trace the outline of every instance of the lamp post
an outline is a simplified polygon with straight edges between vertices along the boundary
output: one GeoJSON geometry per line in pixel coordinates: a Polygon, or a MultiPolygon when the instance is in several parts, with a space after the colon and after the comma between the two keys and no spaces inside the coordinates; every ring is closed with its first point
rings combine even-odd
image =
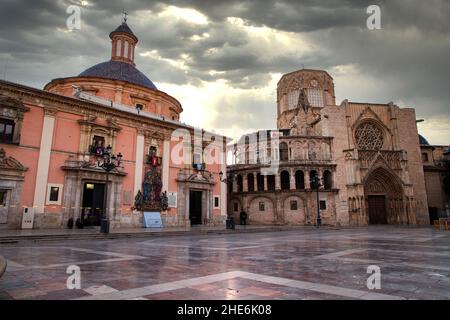
{"type": "Polygon", "coordinates": [[[320,178],[317,174],[312,176],[311,178],[311,182],[312,188],[316,190],[317,208],[317,227],[320,227],[321,225],[320,207],[319,196],[319,189],[322,185],[320,182],[320,178]]]}
{"type": "MultiPolygon", "coordinates": [[[[234,230],[235,229],[235,225],[233,216],[227,213],[227,215],[226,228],[234,230]]],[[[230,177],[223,178],[224,173],[221,170],[219,173],[219,177],[221,182],[227,184],[227,189],[230,182],[231,182],[230,177]]],[[[228,195],[228,192],[227,193],[228,195]]]]}
{"type": "Polygon", "coordinates": [[[107,204],[108,193],[109,173],[121,165],[122,155],[119,151],[116,157],[112,152],[112,148],[109,144],[108,147],[102,149],[97,151],[97,162],[98,166],[106,171],[106,178],[103,207],[103,212],[101,222],[100,232],[105,234],[109,233],[109,226],[108,203],[107,204]]]}
{"type": "Polygon", "coordinates": [[[229,184],[228,183],[228,182],[227,178],[223,178],[223,174],[224,174],[221,170],[219,173],[219,177],[221,182],[229,184]]]}

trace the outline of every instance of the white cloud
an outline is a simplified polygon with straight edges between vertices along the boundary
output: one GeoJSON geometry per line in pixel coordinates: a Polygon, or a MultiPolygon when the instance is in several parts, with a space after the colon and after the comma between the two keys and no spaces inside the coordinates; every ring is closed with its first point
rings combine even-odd
{"type": "Polygon", "coordinates": [[[197,10],[188,8],[182,8],[174,6],[167,6],[163,11],[158,14],[158,16],[166,18],[174,18],[181,19],[193,24],[204,25],[208,24],[208,18],[197,10]]]}

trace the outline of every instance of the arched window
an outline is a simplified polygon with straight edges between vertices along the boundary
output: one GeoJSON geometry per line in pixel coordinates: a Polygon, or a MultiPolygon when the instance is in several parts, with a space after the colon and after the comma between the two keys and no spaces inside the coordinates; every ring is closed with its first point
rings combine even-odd
{"type": "Polygon", "coordinates": [[[290,188],[290,176],[288,171],[282,171],[280,175],[281,185],[281,189],[284,190],[289,190],[290,188]]]}
{"type": "Polygon", "coordinates": [[[237,191],[239,192],[243,192],[243,179],[241,175],[238,175],[237,178],[237,187],[238,187],[237,191]]]}
{"type": "Polygon", "coordinates": [[[324,106],[323,99],[323,93],[321,89],[319,88],[309,88],[307,91],[308,100],[313,107],[322,107],[324,106]]]}
{"type": "Polygon", "coordinates": [[[124,46],[124,57],[127,58],[128,58],[129,54],[128,52],[129,50],[129,45],[128,41],[125,41],[124,46]]]}
{"type": "Polygon", "coordinates": [[[267,187],[269,191],[275,191],[275,175],[269,175],[265,176],[267,177],[267,187]]]}
{"type": "Polygon", "coordinates": [[[326,170],[323,175],[324,185],[324,189],[329,190],[332,188],[332,173],[328,170],[326,170]]]}
{"type": "Polygon", "coordinates": [[[295,175],[296,189],[305,189],[304,180],[304,175],[303,171],[299,170],[295,172],[295,175]]]}
{"type": "Polygon", "coordinates": [[[288,105],[289,109],[293,109],[297,107],[298,100],[299,96],[300,90],[296,89],[298,90],[293,90],[288,93],[288,105]]]}
{"type": "Polygon", "coordinates": [[[249,192],[253,192],[255,190],[254,185],[254,175],[251,173],[250,172],[247,176],[248,190],[249,192]]]}
{"type": "Polygon", "coordinates": [[[281,161],[285,161],[289,160],[288,150],[288,146],[286,142],[281,142],[279,145],[280,162],[281,161]]]}
{"type": "Polygon", "coordinates": [[[248,164],[249,164],[249,136],[245,136],[245,163],[248,164]]]}
{"type": "Polygon", "coordinates": [[[309,174],[310,182],[310,188],[313,189],[314,189],[313,185],[312,181],[313,183],[313,177],[314,177],[318,176],[317,171],[313,170],[311,170],[309,174]]]}
{"type": "Polygon", "coordinates": [[[258,191],[264,191],[264,176],[259,173],[257,173],[257,187],[258,191]]]}
{"type": "Polygon", "coordinates": [[[117,39],[116,46],[116,56],[121,56],[121,52],[122,42],[120,38],[118,41],[117,39]]]}

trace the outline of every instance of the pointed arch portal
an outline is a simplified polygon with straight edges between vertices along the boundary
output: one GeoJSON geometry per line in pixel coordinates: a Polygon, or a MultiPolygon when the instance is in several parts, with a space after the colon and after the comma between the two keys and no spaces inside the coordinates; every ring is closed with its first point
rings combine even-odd
{"type": "Polygon", "coordinates": [[[369,173],[364,183],[364,190],[369,224],[400,224],[409,223],[404,202],[404,192],[401,180],[394,174],[382,167],[378,167],[369,173]]]}

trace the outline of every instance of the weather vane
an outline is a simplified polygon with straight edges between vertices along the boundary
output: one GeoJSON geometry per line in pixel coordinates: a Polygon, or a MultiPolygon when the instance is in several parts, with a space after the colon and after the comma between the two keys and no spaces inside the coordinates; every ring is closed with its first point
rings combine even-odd
{"type": "Polygon", "coordinates": [[[125,9],[123,9],[123,22],[126,23],[127,21],[127,11],[126,13],[125,9]]]}

